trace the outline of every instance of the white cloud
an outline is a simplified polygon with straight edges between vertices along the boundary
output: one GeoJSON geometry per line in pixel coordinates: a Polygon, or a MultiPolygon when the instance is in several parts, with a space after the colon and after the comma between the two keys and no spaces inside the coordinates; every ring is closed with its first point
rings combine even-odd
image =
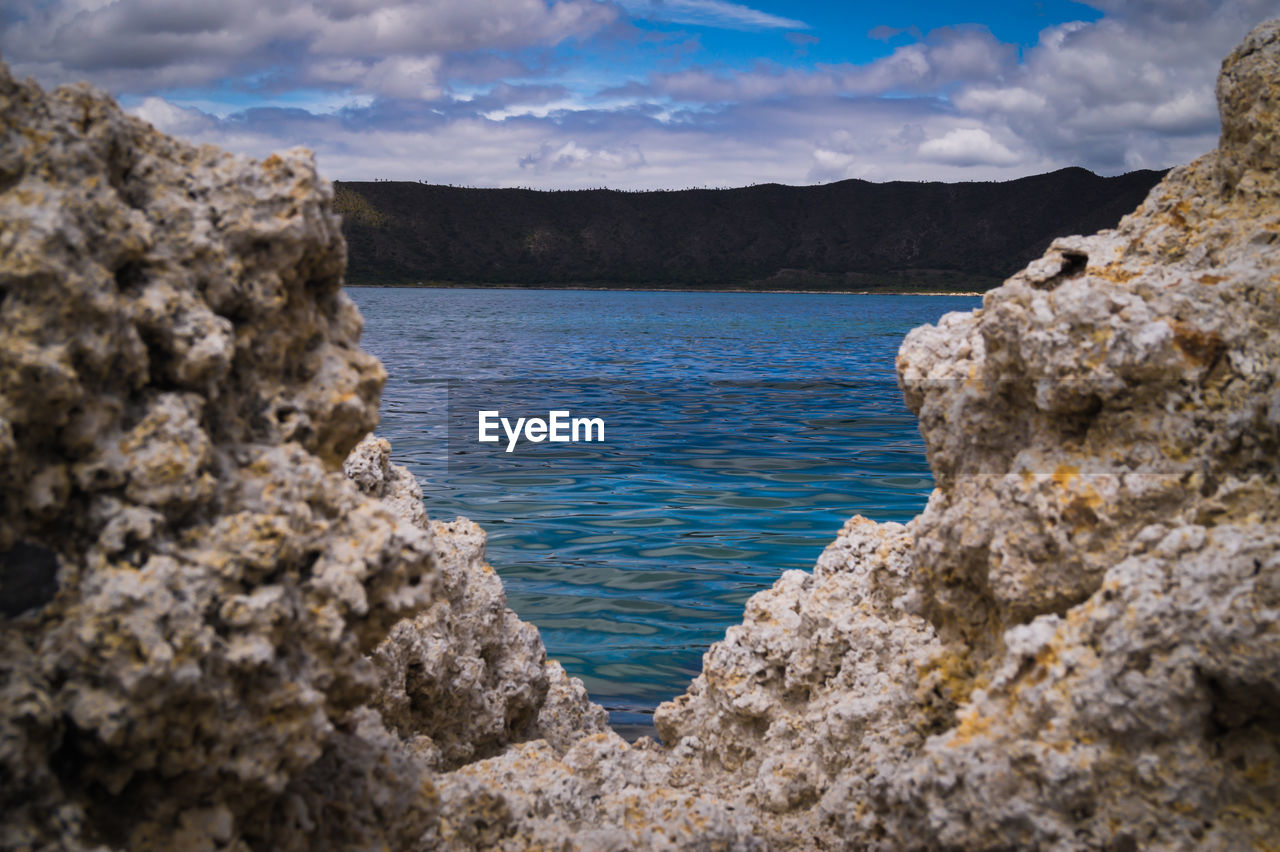
{"type": "Polygon", "coordinates": [[[1010,165],[1019,161],[1019,156],[991,136],[987,130],[980,128],[956,128],[937,138],[926,140],[918,146],[917,153],[921,158],[929,161],[959,166],[988,165],[1010,165]]]}
{"type": "Polygon", "coordinates": [[[963,111],[980,114],[987,113],[1013,114],[1018,113],[1035,113],[1048,107],[1045,95],[1020,86],[1013,86],[1002,88],[990,88],[975,86],[959,93],[952,99],[954,104],[963,111]]]}
{"type": "Polygon", "coordinates": [[[148,97],[129,112],[152,125],[162,132],[183,137],[196,137],[216,132],[217,119],[197,109],[178,106],[158,97],[148,97]]]}
{"type": "Polygon", "coordinates": [[[620,147],[604,147],[596,148],[584,147],[571,139],[562,143],[545,143],[536,151],[519,158],[519,166],[541,173],[570,170],[587,172],[595,175],[606,176],[620,171],[635,169],[645,164],[645,158],[639,147],[633,144],[624,145],[620,147]]]}
{"type": "Polygon", "coordinates": [[[438,79],[443,61],[438,55],[421,56],[394,56],[374,63],[368,68],[361,81],[364,88],[370,89],[388,97],[429,100],[439,97],[442,93],[442,87],[438,79]]]}
{"type": "Polygon", "coordinates": [[[815,176],[817,180],[838,180],[844,178],[849,170],[856,162],[856,157],[849,153],[822,148],[816,148],[813,153],[814,165],[809,174],[815,176]]]}
{"type": "Polygon", "coordinates": [[[900,91],[946,91],[955,84],[997,77],[1013,67],[1017,57],[1013,46],[999,42],[987,29],[974,27],[946,27],[934,31],[918,42],[896,48],[891,55],[864,66],[846,66],[841,80],[849,90],[870,94],[900,91]]]}
{"type": "MultiPolygon", "coordinates": [[[[17,73],[56,83],[87,77],[136,105],[133,111],[165,130],[258,156],[301,143],[316,148],[323,173],[342,179],[390,178],[494,186],[654,188],[763,182],[806,183],[848,178],[957,180],[1012,178],[1074,164],[1105,173],[1183,163],[1215,145],[1217,130],[1213,83],[1220,60],[1254,23],[1280,13],[1280,0],[1089,0],[1105,17],[1047,28],[1036,45],[1020,51],[979,27],[942,28],[926,34],[875,29],[896,47],[875,62],[792,67],[762,64],[737,70],[684,44],[653,42],[653,29],[617,27],[624,8],[603,0],[199,0],[11,0],[0,20],[0,48],[17,73]],[[608,61],[642,45],[666,50],[666,72],[628,78],[608,61]],[[552,52],[567,39],[581,40],[573,51],[552,52]],[[574,65],[593,49],[597,65],[574,65]]],[[[724,0],[624,0],[633,15],[760,31],[800,29],[804,23],[724,0]]]]}
{"type": "Polygon", "coordinates": [[[65,0],[51,3],[27,3],[0,36],[4,56],[19,72],[36,73],[46,82],[57,83],[86,77],[117,91],[152,92],[162,88],[187,87],[246,80],[279,88],[300,85],[336,85],[394,97],[438,97],[440,72],[450,57],[470,53],[545,48],[600,32],[617,20],[617,7],[592,0],[456,0],[310,0],[306,2],[263,2],[252,0],[126,0],[92,5],[65,0]]]}
{"type": "Polygon", "coordinates": [[[587,0],[560,0],[549,5],[542,0],[435,0],[431,2],[385,2],[358,14],[342,17],[335,16],[332,9],[319,10],[312,50],[319,54],[364,55],[387,53],[457,52],[483,49],[513,49],[533,45],[552,45],[571,37],[591,34],[613,20],[614,15],[609,6],[587,0]]]}
{"type": "Polygon", "coordinates": [[[629,13],[639,18],[730,29],[756,30],[771,29],[807,29],[808,25],[802,21],[781,17],[742,5],[721,0],[618,0],[629,13]]]}
{"type": "Polygon", "coordinates": [[[322,174],[352,180],[382,178],[486,186],[531,186],[541,188],[579,188],[605,185],[625,189],[738,186],[767,181],[800,184],[856,177],[871,179],[921,179],[1012,178],[1047,169],[1035,162],[1008,166],[962,167],[925,162],[914,155],[918,140],[942,135],[955,121],[930,100],[896,99],[846,102],[820,99],[743,104],[716,111],[679,114],[664,122],[636,109],[626,113],[583,110],[540,118],[527,115],[494,122],[477,116],[424,121],[381,105],[315,117],[298,110],[260,110],[220,119],[155,99],[134,110],[162,128],[258,157],[299,144],[315,149],[322,174]]]}
{"type": "Polygon", "coordinates": [[[1217,116],[1217,104],[1212,91],[1206,88],[1185,90],[1171,98],[1166,99],[1152,110],[1146,118],[1146,127],[1156,130],[1175,133],[1202,130],[1208,125],[1215,123],[1217,116]]]}
{"type": "Polygon", "coordinates": [[[864,65],[845,64],[820,66],[814,71],[780,68],[771,68],[729,74],[700,69],[653,75],[648,86],[638,90],[684,101],[721,103],[758,100],[768,98],[855,95],[932,91],[999,74],[1013,63],[1015,54],[1011,46],[1000,43],[986,30],[974,28],[948,28],[933,32],[925,41],[899,47],[888,56],[864,65]]]}
{"type": "Polygon", "coordinates": [[[1079,163],[1107,174],[1136,166],[1163,167],[1187,161],[1215,146],[1218,122],[1213,86],[1220,61],[1254,24],[1280,13],[1280,0],[1090,0],[1108,15],[1094,23],[1072,22],[1044,30],[1038,44],[1026,52],[1021,63],[998,79],[977,82],[952,97],[956,108],[988,122],[993,129],[1015,133],[1024,143],[1062,164],[1079,163]]]}
{"type": "Polygon", "coordinates": [[[686,103],[721,103],[763,100],[778,97],[795,97],[838,94],[846,89],[835,74],[825,73],[816,74],[784,69],[750,72],[727,75],[699,69],[674,73],[654,75],[649,86],[642,90],[646,93],[667,96],[686,103]]]}
{"type": "Polygon", "coordinates": [[[882,178],[884,173],[882,168],[874,163],[863,161],[857,154],[819,147],[813,150],[813,163],[806,176],[806,182],[821,183],[831,182],[855,178],[865,180],[874,180],[882,178]]]}

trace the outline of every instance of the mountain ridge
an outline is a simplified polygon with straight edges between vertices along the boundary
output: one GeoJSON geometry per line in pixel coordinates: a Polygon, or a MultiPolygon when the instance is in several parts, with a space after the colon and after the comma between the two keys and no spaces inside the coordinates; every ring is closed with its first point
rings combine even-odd
{"type": "Polygon", "coordinates": [[[768,183],[730,189],[689,189],[656,191],[488,189],[389,181],[335,183],[335,207],[343,214],[349,259],[347,283],[489,286],[792,290],[971,290],[990,288],[1042,253],[1053,238],[1114,227],[1166,173],[1147,169],[1107,178],[1075,166],[1048,173],[1002,182],[871,182],[855,179],[808,187],[768,183]]]}

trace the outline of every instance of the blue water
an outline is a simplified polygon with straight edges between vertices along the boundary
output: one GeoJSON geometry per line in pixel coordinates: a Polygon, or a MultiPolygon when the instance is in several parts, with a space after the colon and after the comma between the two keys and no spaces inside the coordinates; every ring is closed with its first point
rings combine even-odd
{"type": "Polygon", "coordinates": [[[657,704],[681,693],[701,668],[701,654],[741,617],[744,600],[789,569],[809,569],[846,519],[857,512],[879,521],[907,520],[922,509],[932,483],[914,418],[903,406],[892,367],[903,334],[950,311],[977,308],[977,297],[364,288],[350,290],[366,321],[363,346],[382,360],[389,374],[378,432],[392,442],[394,459],[416,473],[431,517],[468,516],[489,532],[488,557],[504,580],[510,607],[541,630],[550,655],[585,682],[593,698],[611,710],[616,725],[644,728],[657,704]],[[603,444],[523,444],[518,453],[474,440],[477,408],[529,415],[559,408],[602,418],[607,425],[603,444]]]}

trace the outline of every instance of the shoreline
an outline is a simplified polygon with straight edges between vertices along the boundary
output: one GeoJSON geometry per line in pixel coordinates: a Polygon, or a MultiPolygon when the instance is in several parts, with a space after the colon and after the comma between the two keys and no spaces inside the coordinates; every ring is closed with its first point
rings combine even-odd
{"type": "Polygon", "coordinates": [[[979,297],[990,291],[905,291],[780,289],[728,288],[627,287],[547,286],[477,285],[429,284],[356,284],[344,282],[343,287],[401,289],[447,289],[498,290],[612,292],[738,293],[761,294],[855,295],[912,296],[946,296],[979,297]]]}

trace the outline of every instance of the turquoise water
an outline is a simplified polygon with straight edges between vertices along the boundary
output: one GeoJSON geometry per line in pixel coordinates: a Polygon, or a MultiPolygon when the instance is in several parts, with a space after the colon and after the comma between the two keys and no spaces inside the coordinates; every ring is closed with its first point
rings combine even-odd
{"type": "Polygon", "coordinates": [[[540,629],[550,655],[583,681],[620,727],[645,728],[656,705],[681,693],[700,669],[702,652],[741,618],[743,602],[790,568],[809,569],[846,519],[857,512],[879,521],[908,519],[921,510],[932,483],[914,417],[903,407],[892,364],[904,333],[949,311],[977,308],[978,297],[366,288],[348,290],[366,318],[363,346],[382,360],[388,372],[379,433],[392,441],[394,459],[416,473],[429,511],[435,518],[470,517],[487,529],[489,558],[504,580],[511,608],[540,629]],[[603,443],[523,443],[514,451],[477,441],[477,410],[545,417],[552,408],[599,418],[606,424],[603,443]]]}

